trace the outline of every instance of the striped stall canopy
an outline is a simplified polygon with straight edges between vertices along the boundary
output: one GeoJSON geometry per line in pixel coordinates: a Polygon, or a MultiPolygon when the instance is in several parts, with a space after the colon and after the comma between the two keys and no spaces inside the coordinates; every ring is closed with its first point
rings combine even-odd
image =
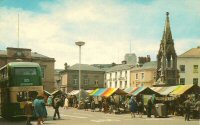
{"type": "Polygon", "coordinates": [[[114,94],[123,95],[127,94],[128,93],[123,90],[119,88],[109,88],[100,96],[108,97],[114,94]]]}
{"type": "Polygon", "coordinates": [[[94,90],[88,95],[93,95],[95,93],[100,89],[98,88],[94,90]]]}
{"type": "Polygon", "coordinates": [[[72,95],[77,95],[79,92],[79,90],[74,90],[69,93],[67,94],[72,95]]]}
{"type": "Polygon", "coordinates": [[[131,87],[127,88],[124,90],[126,93],[131,93],[129,92],[133,91],[134,87],[131,87]]]}
{"type": "Polygon", "coordinates": [[[93,92],[89,95],[96,96],[101,96],[101,94],[102,94],[108,89],[106,88],[99,88],[97,92],[96,90],[93,94],[93,92]]]}
{"type": "Polygon", "coordinates": [[[95,90],[85,90],[89,95],[91,93],[95,90]]]}
{"type": "Polygon", "coordinates": [[[180,86],[170,86],[166,87],[151,87],[152,90],[160,94],[161,95],[168,95],[179,87],[180,86]]]}
{"type": "Polygon", "coordinates": [[[166,87],[166,89],[159,93],[162,95],[168,95],[175,90],[178,86],[169,86],[171,87],[166,87]]]}
{"type": "Polygon", "coordinates": [[[139,87],[138,89],[133,92],[132,91],[132,95],[136,96],[141,92],[147,88],[148,87],[139,87]]]}

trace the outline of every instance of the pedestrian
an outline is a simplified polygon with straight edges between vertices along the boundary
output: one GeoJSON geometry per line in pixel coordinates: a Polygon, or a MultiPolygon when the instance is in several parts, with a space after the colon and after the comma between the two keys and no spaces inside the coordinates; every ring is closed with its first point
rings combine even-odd
{"type": "Polygon", "coordinates": [[[52,96],[49,96],[47,100],[47,104],[48,106],[52,106],[52,96]]]}
{"type": "Polygon", "coordinates": [[[103,99],[103,104],[102,105],[104,113],[107,113],[109,108],[109,107],[108,103],[106,99],[107,98],[103,99]]]}
{"type": "Polygon", "coordinates": [[[44,98],[42,95],[39,99],[40,102],[42,106],[43,112],[44,112],[42,118],[42,125],[44,122],[44,118],[47,118],[47,112],[44,98]]]}
{"type": "Polygon", "coordinates": [[[27,118],[26,125],[31,125],[31,119],[33,112],[33,108],[32,99],[30,98],[29,97],[25,103],[24,108],[24,112],[27,118]]]}
{"type": "Polygon", "coordinates": [[[184,102],[185,114],[185,121],[189,121],[190,115],[191,102],[189,98],[184,102]]]}
{"type": "Polygon", "coordinates": [[[47,111],[45,107],[45,103],[43,98],[44,97],[40,95],[38,96],[37,97],[34,101],[34,110],[35,116],[37,119],[37,125],[42,125],[44,121],[44,119],[42,118],[47,117],[47,111]]]}
{"type": "Polygon", "coordinates": [[[59,96],[57,96],[53,98],[53,107],[55,111],[54,112],[53,120],[56,120],[56,114],[58,117],[58,119],[60,119],[59,108],[60,107],[62,102],[60,101],[62,101],[59,96]]]}
{"type": "Polygon", "coordinates": [[[100,113],[102,111],[103,105],[103,101],[102,97],[98,96],[98,106],[100,113]]]}
{"type": "Polygon", "coordinates": [[[67,97],[65,99],[64,105],[64,109],[68,109],[69,103],[69,101],[67,97]]]}
{"type": "Polygon", "coordinates": [[[198,114],[198,118],[200,118],[200,96],[199,98],[195,104],[195,108],[196,108],[198,114]]]}
{"type": "Polygon", "coordinates": [[[129,108],[131,109],[129,109],[131,113],[131,118],[135,117],[135,113],[137,112],[137,104],[133,96],[132,96],[129,102],[129,108]]]}
{"type": "Polygon", "coordinates": [[[94,99],[92,99],[91,106],[91,111],[94,112],[95,110],[95,103],[94,99]]]}
{"type": "Polygon", "coordinates": [[[138,112],[140,117],[142,117],[144,109],[144,105],[142,101],[139,101],[138,104],[138,112]]]}
{"type": "Polygon", "coordinates": [[[150,118],[151,118],[152,109],[153,105],[152,101],[152,97],[151,96],[148,100],[147,105],[147,117],[150,118]]]}
{"type": "Polygon", "coordinates": [[[73,107],[76,108],[78,107],[78,101],[76,96],[74,96],[73,99],[73,107]]]}
{"type": "Polygon", "coordinates": [[[84,107],[85,111],[88,111],[88,107],[89,99],[88,96],[84,101],[84,107]]]}
{"type": "Polygon", "coordinates": [[[113,113],[115,105],[115,101],[113,96],[111,96],[110,99],[109,108],[109,112],[110,114],[113,113]]]}

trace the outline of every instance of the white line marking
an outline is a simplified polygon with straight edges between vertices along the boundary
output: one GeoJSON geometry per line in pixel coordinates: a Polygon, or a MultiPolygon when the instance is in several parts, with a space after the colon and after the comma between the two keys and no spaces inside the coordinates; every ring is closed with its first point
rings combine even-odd
{"type": "Polygon", "coordinates": [[[175,120],[171,118],[145,118],[147,119],[143,119],[146,120],[175,120]]]}
{"type": "Polygon", "coordinates": [[[88,114],[84,114],[86,113],[82,114],[84,113],[72,113],[75,114],[88,116],[93,116],[95,115],[88,114]]]}
{"type": "Polygon", "coordinates": [[[69,115],[61,114],[61,116],[71,117],[76,118],[82,118],[80,119],[88,118],[88,117],[76,116],[69,115]]]}
{"type": "Polygon", "coordinates": [[[121,121],[117,119],[99,119],[97,120],[91,120],[89,121],[96,122],[108,122],[117,121],[121,121]]]}

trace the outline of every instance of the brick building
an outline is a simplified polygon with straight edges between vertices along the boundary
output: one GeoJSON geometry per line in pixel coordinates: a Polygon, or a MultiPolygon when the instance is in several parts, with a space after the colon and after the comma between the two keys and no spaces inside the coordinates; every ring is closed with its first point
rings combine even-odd
{"type": "Polygon", "coordinates": [[[40,54],[36,52],[32,52],[31,49],[23,48],[16,48],[8,47],[7,50],[0,50],[0,67],[4,66],[5,65],[10,62],[22,61],[25,62],[35,62],[39,64],[40,64],[42,71],[42,75],[43,79],[44,89],[51,92],[52,90],[53,92],[55,84],[54,77],[54,67],[55,59],[53,58],[48,57],[40,54]]]}

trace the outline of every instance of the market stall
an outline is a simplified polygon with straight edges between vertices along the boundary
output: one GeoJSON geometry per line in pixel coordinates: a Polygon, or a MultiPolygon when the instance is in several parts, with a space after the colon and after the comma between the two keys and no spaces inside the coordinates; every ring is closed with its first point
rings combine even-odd
{"type": "Polygon", "coordinates": [[[69,95],[78,97],[79,96],[79,92],[80,94],[82,99],[84,99],[89,96],[88,92],[84,91],[86,90],[80,89],[82,90],[74,90],[67,94],[69,95]]]}
{"type": "Polygon", "coordinates": [[[97,89],[90,93],[89,95],[94,96],[100,96],[108,89],[106,88],[97,88],[97,89]]]}
{"type": "Polygon", "coordinates": [[[125,95],[128,93],[123,90],[119,88],[108,88],[105,92],[101,94],[101,96],[106,97],[108,97],[114,94],[119,95],[125,95]]]}

